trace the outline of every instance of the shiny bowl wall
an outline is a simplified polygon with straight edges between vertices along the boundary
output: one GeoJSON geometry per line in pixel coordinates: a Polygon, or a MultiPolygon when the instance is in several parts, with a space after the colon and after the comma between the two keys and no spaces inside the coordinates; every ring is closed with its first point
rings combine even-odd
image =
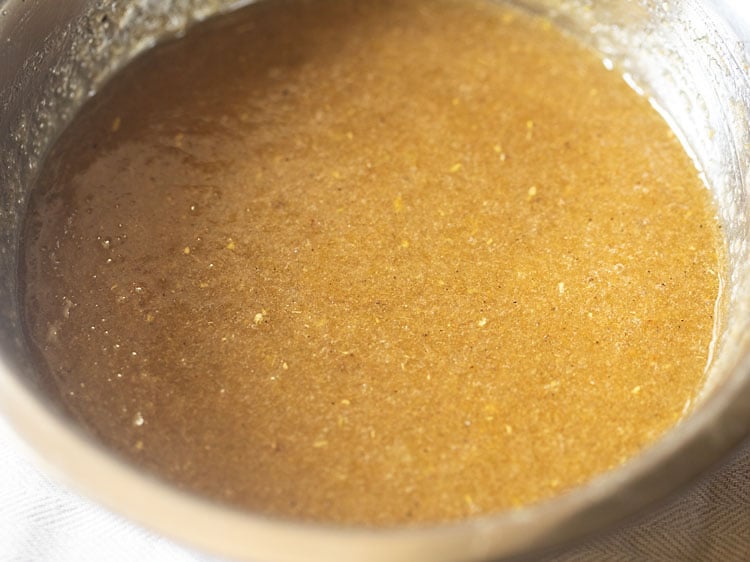
{"type": "Polygon", "coordinates": [[[139,0],[115,2],[100,0],[0,0],[0,289],[0,409],[47,470],[103,504],[156,531],[211,553],[247,560],[440,560],[504,558],[564,544],[606,529],[674,492],[721,459],[750,434],[750,283],[748,175],[750,171],[750,82],[750,13],[741,0],[694,1],[534,0],[512,2],[548,17],[597,50],[637,88],[650,97],[675,127],[713,190],[729,249],[720,327],[706,388],[692,413],[663,439],[628,464],[552,501],[500,515],[438,526],[387,530],[347,529],[277,520],[227,508],[180,491],[125,464],[89,438],[62,411],[51,384],[33,369],[22,332],[17,291],[18,246],[28,193],[47,147],[80,107],[117,69],[159,40],[179,35],[195,22],[245,3],[229,0],[139,0]]]}

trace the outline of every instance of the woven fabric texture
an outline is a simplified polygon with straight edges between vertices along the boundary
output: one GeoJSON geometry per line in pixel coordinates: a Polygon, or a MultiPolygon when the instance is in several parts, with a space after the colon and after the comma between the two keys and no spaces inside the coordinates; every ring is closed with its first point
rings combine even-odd
{"type": "Polygon", "coordinates": [[[605,536],[592,539],[571,550],[549,557],[549,562],[601,562],[679,561],[738,562],[750,561],[750,443],[746,443],[719,468],[713,470],[661,507],[642,516],[637,520],[611,532],[605,536]]]}

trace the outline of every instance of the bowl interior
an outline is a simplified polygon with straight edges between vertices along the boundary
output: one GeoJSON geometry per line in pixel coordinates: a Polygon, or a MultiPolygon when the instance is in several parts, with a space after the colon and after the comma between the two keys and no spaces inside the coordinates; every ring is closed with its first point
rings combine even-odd
{"type": "Polygon", "coordinates": [[[71,119],[77,108],[123,65],[156,42],[180,34],[196,22],[248,2],[183,0],[104,3],[71,0],[50,6],[48,2],[9,2],[0,26],[0,41],[8,47],[0,66],[0,130],[10,132],[0,139],[0,383],[3,387],[0,408],[42,457],[61,469],[67,479],[88,494],[150,526],[221,555],[291,559],[313,553],[319,557],[402,558],[431,556],[435,559],[474,558],[509,555],[555,544],[606,526],[664,496],[720,458],[749,433],[750,414],[744,406],[750,398],[750,259],[747,242],[750,237],[747,172],[750,168],[750,85],[746,74],[750,48],[740,40],[750,28],[750,19],[737,19],[730,3],[687,0],[683,2],[555,0],[517,0],[511,3],[546,16],[596,50],[638,90],[649,96],[682,139],[713,193],[727,242],[727,265],[714,350],[705,388],[692,413],[660,442],[626,466],[556,500],[509,514],[434,528],[405,531],[340,530],[271,521],[217,506],[178,492],[118,462],[76,428],[64,412],[51,384],[33,367],[22,331],[17,288],[19,238],[29,191],[47,147],[71,119]]]}

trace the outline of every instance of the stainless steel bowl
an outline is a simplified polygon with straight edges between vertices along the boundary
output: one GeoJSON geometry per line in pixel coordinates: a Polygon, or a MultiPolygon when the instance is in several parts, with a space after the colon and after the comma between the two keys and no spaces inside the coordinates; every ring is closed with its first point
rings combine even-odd
{"type": "Polygon", "coordinates": [[[683,1],[629,0],[518,0],[514,3],[546,15],[603,54],[606,63],[616,66],[636,88],[642,89],[672,123],[695,158],[714,193],[728,243],[728,268],[725,282],[726,307],[706,388],[692,413],[665,437],[628,464],[550,502],[494,516],[430,527],[378,530],[340,528],[277,520],[228,508],[180,491],[122,462],[87,436],[62,411],[50,385],[32,368],[20,323],[17,290],[18,245],[28,194],[44,151],[82,103],[122,65],[163,38],[179,35],[195,22],[243,3],[232,0],[139,0],[108,2],[101,0],[0,0],[0,303],[0,409],[50,472],[103,504],[158,532],[211,553],[241,559],[288,560],[439,560],[505,558],[560,545],[607,528],[672,493],[725,456],[750,434],[750,188],[750,81],[750,10],[742,0],[683,1]]]}

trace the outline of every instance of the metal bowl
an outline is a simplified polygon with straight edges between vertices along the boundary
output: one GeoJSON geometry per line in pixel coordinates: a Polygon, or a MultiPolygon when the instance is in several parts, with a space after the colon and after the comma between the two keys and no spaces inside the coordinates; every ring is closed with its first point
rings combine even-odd
{"type": "Polygon", "coordinates": [[[616,66],[635,87],[651,97],[693,154],[713,192],[728,245],[728,266],[724,282],[726,307],[706,387],[691,414],[661,440],[627,464],[551,501],[511,512],[442,525],[377,530],[316,525],[269,518],[220,505],[179,490],[126,464],[94,441],[64,413],[51,386],[31,365],[20,319],[17,283],[19,237],[30,187],[47,148],[80,106],[119,68],[157,41],[183,33],[195,22],[245,3],[234,0],[107,1],[102,0],[0,0],[0,301],[0,409],[48,470],[85,494],[149,528],[213,554],[240,559],[297,560],[415,560],[499,559],[537,552],[599,532],[665,498],[724,457],[750,434],[750,203],[750,108],[750,12],[740,0],[697,1],[615,0],[516,0],[514,4],[545,15],[601,53],[606,64],[616,66]]]}

